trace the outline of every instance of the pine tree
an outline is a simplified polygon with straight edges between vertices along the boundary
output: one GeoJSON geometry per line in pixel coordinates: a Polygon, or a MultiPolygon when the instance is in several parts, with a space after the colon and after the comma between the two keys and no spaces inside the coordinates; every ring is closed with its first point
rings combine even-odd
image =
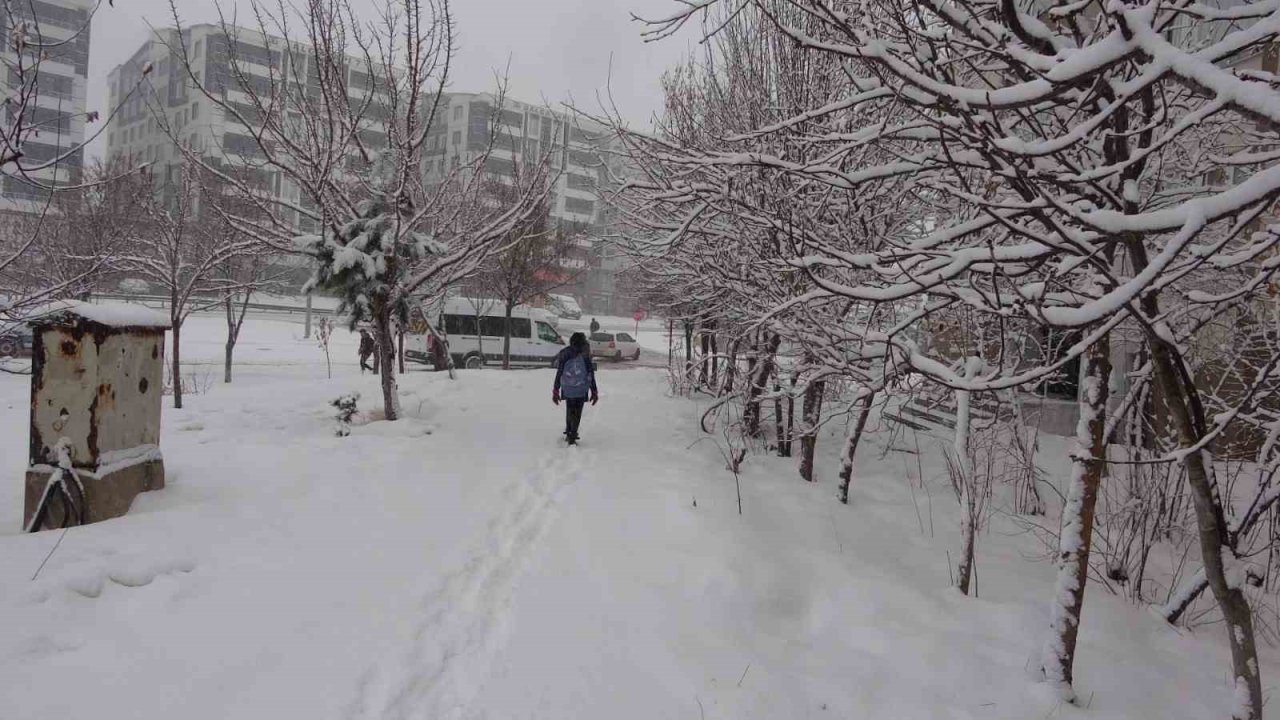
{"type": "MultiPolygon", "coordinates": [[[[397,291],[403,275],[425,258],[448,254],[447,246],[424,233],[402,227],[402,222],[414,216],[406,200],[400,200],[376,185],[379,194],[358,204],[356,217],[340,227],[337,232],[302,238],[299,248],[316,259],[317,269],[306,290],[317,288],[336,293],[340,300],[339,312],[346,315],[350,330],[365,322],[373,326],[383,390],[386,419],[395,419],[400,415],[393,361],[394,327],[407,325],[409,309],[408,294],[397,291]]],[[[374,176],[380,173],[375,163],[374,176]]]]}

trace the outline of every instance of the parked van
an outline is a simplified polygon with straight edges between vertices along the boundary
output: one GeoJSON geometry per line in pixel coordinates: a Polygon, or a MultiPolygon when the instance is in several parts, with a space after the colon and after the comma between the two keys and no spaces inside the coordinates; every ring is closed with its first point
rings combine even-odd
{"type": "MultiPolygon", "coordinates": [[[[460,297],[450,297],[428,310],[433,325],[447,336],[450,353],[456,367],[479,368],[486,364],[502,363],[505,319],[503,304],[496,300],[478,300],[460,297]]],[[[545,311],[522,305],[513,309],[511,320],[511,364],[522,366],[550,366],[566,342],[546,319],[545,311]]],[[[405,338],[405,357],[421,362],[430,362],[427,334],[416,332],[405,338]]]]}

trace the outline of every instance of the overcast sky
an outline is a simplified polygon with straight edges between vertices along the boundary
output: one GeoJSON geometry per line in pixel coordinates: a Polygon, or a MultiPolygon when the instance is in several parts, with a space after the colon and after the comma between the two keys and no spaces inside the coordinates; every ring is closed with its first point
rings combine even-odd
{"type": "MultiPolygon", "coordinates": [[[[676,0],[454,0],[452,8],[459,36],[459,51],[452,75],[453,91],[478,92],[494,89],[494,73],[509,66],[509,96],[522,101],[558,103],[572,98],[581,108],[598,108],[596,97],[609,85],[621,113],[636,126],[647,127],[653,114],[661,110],[659,79],[663,71],[691,50],[692,33],[646,45],[640,38],[641,25],[631,20],[631,12],[651,16],[672,12],[676,0]]],[[[88,109],[107,111],[107,77],[110,70],[130,57],[148,36],[148,22],[157,27],[173,26],[167,0],[116,0],[114,8],[103,4],[92,24],[88,109]]],[[[177,0],[184,24],[214,21],[217,16],[213,4],[205,0],[177,0]]],[[[247,7],[247,0],[223,0],[228,15],[235,6],[247,7]]],[[[89,150],[95,156],[106,150],[102,136],[89,150]]],[[[352,0],[362,5],[375,0],[352,0]]]]}

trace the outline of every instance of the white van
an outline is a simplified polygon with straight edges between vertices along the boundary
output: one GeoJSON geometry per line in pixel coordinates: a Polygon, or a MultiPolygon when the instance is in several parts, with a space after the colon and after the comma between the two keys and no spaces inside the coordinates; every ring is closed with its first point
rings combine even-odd
{"type": "MultiPolygon", "coordinates": [[[[501,364],[503,355],[504,308],[502,301],[451,297],[428,310],[433,326],[446,335],[455,366],[475,369],[487,364],[501,364]]],[[[544,310],[521,305],[513,309],[511,320],[511,362],[513,366],[550,366],[558,353],[565,345],[565,341],[547,320],[544,310]]],[[[405,338],[405,357],[422,362],[430,362],[427,333],[413,332],[405,338]]]]}

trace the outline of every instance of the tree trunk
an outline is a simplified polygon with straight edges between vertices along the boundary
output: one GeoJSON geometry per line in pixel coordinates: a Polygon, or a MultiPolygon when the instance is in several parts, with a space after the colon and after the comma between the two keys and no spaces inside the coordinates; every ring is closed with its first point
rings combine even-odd
{"type": "Polygon", "coordinates": [[[374,328],[376,335],[375,352],[378,358],[385,419],[391,421],[397,420],[399,416],[398,388],[394,364],[394,337],[391,325],[391,308],[384,304],[376,305],[373,311],[374,328]]]}
{"type": "Polygon", "coordinates": [[[710,323],[709,343],[710,353],[710,387],[714,388],[719,386],[719,368],[718,345],[715,323],[710,323]]]}
{"type": "MultiPolygon", "coordinates": [[[[975,470],[970,449],[971,417],[971,390],[960,389],[955,391],[956,403],[956,423],[953,449],[958,470],[958,491],[961,514],[961,551],[956,570],[956,585],[962,594],[969,595],[975,554],[977,499],[974,495],[976,481],[975,470]]],[[[976,375],[982,365],[978,358],[970,358],[966,361],[965,380],[969,380],[976,375]]]]}
{"type": "Polygon", "coordinates": [[[821,417],[821,408],[825,391],[825,381],[817,380],[809,383],[804,393],[803,418],[804,425],[801,446],[802,451],[799,470],[801,476],[805,481],[814,482],[814,457],[816,449],[817,436],[821,417]]]}
{"type": "Polygon", "coordinates": [[[772,374],[773,368],[774,356],[780,344],[780,336],[775,334],[770,339],[766,347],[764,355],[755,364],[750,380],[747,403],[743,413],[744,425],[747,434],[752,437],[759,437],[760,433],[761,409],[761,395],[765,389],[768,377],[772,374]]]}
{"type": "Polygon", "coordinates": [[[232,369],[233,353],[235,341],[229,336],[225,344],[224,371],[224,383],[232,383],[232,369]]]}
{"type": "Polygon", "coordinates": [[[511,321],[514,304],[507,302],[505,305],[505,318],[503,348],[503,359],[502,366],[504,370],[510,370],[511,321]]]}
{"type": "MultiPolygon", "coordinates": [[[[1234,720],[1260,720],[1262,716],[1262,693],[1251,610],[1243,591],[1244,578],[1238,577],[1228,578],[1227,562],[1237,560],[1230,546],[1223,508],[1210,479],[1203,452],[1189,452],[1183,458],[1196,516],[1204,573],[1224,618],[1231,652],[1237,700],[1233,713],[1234,720]]],[[[1176,352],[1152,333],[1149,337],[1157,381],[1165,397],[1165,406],[1178,433],[1182,449],[1193,447],[1203,438],[1204,418],[1193,395],[1195,389],[1178,370],[1176,352]]]]}
{"type": "Polygon", "coordinates": [[[304,318],[304,339],[310,339],[311,335],[312,319],[312,296],[309,291],[306,295],[306,302],[304,318]]]}
{"type": "Polygon", "coordinates": [[[776,452],[779,457],[786,457],[784,450],[784,427],[783,410],[781,398],[781,386],[776,378],[773,385],[774,397],[774,419],[776,443],[776,452]]]}
{"type": "Polygon", "coordinates": [[[724,386],[719,394],[722,396],[732,393],[734,385],[734,379],[737,369],[737,356],[739,341],[735,339],[730,343],[729,355],[724,372],[724,386]]]}
{"type": "Polygon", "coordinates": [[[228,325],[228,332],[225,344],[224,371],[224,383],[232,383],[232,366],[233,352],[236,341],[236,329],[232,297],[228,296],[225,300],[225,305],[226,317],[228,325]]]}
{"type": "MultiPolygon", "coordinates": [[[[1224,509],[1205,465],[1204,452],[1186,452],[1183,458],[1197,522],[1204,575],[1223,615],[1232,659],[1236,702],[1233,712],[1234,720],[1261,720],[1263,700],[1251,610],[1243,591],[1244,577],[1227,577],[1227,558],[1234,562],[1237,558],[1231,549],[1224,509]]],[[[1205,435],[1205,414],[1192,378],[1182,365],[1180,351],[1148,325],[1147,335],[1156,382],[1164,397],[1165,410],[1178,434],[1180,447],[1185,450],[1196,446],[1205,435]]],[[[1144,271],[1149,263],[1145,248],[1140,239],[1132,238],[1126,244],[1135,275],[1144,271]]],[[[1157,295],[1149,293],[1140,300],[1141,311],[1148,318],[1160,318],[1160,310],[1157,295]]]]}
{"type": "Polygon", "coordinates": [[[674,376],[674,320],[670,319],[668,321],[668,369],[674,376]]]}
{"type": "Polygon", "coordinates": [[[181,409],[183,405],[182,382],[180,370],[180,343],[182,320],[181,316],[173,315],[171,319],[171,330],[173,350],[171,361],[174,405],[174,409],[181,409]]]}
{"type": "Polygon", "coordinates": [[[861,400],[861,407],[854,427],[847,437],[841,460],[839,495],[839,501],[843,504],[848,504],[849,491],[853,469],[854,459],[859,442],[869,416],[874,399],[874,393],[870,393],[861,400]]]}
{"type": "Polygon", "coordinates": [[[700,326],[698,333],[701,357],[699,365],[698,384],[699,388],[706,388],[708,380],[708,365],[710,361],[710,344],[708,335],[705,326],[700,326]]]}
{"type": "Polygon", "coordinates": [[[405,332],[403,328],[400,328],[397,333],[397,361],[399,374],[405,374],[405,363],[404,346],[405,332]]]}
{"type": "Polygon", "coordinates": [[[1104,336],[1088,349],[1082,359],[1082,381],[1079,393],[1080,418],[1077,425],[1076,446],[1072,458],[1072,475],[1062,516],[1058,558],[1058,578],[1053,594],[1049,635],[1043,653],[1042,668],[1045,679],[1054,685],[1064,701],[1074,702],[1073,665],[1089,568],[1089,558],[1098,492],[1106,464],[1106,414],[1111,370],[1109,336],[1104,336]]]}
{"type": "Polygon", "coordinates": [[[689,320],[684,320],[685,350],[685,383],[691,382],[693,371],[693,323],[689,320]]]}
{"type": "Polygon", "coordinates": [[[795,436],[795,390],[797,382],[796,376],[793,373],[790,379],[790,390],[787,397],[787,424],[786,431],[785,452],[784,457],[792,457],[792,452],[793,440],[795,436]]]}

